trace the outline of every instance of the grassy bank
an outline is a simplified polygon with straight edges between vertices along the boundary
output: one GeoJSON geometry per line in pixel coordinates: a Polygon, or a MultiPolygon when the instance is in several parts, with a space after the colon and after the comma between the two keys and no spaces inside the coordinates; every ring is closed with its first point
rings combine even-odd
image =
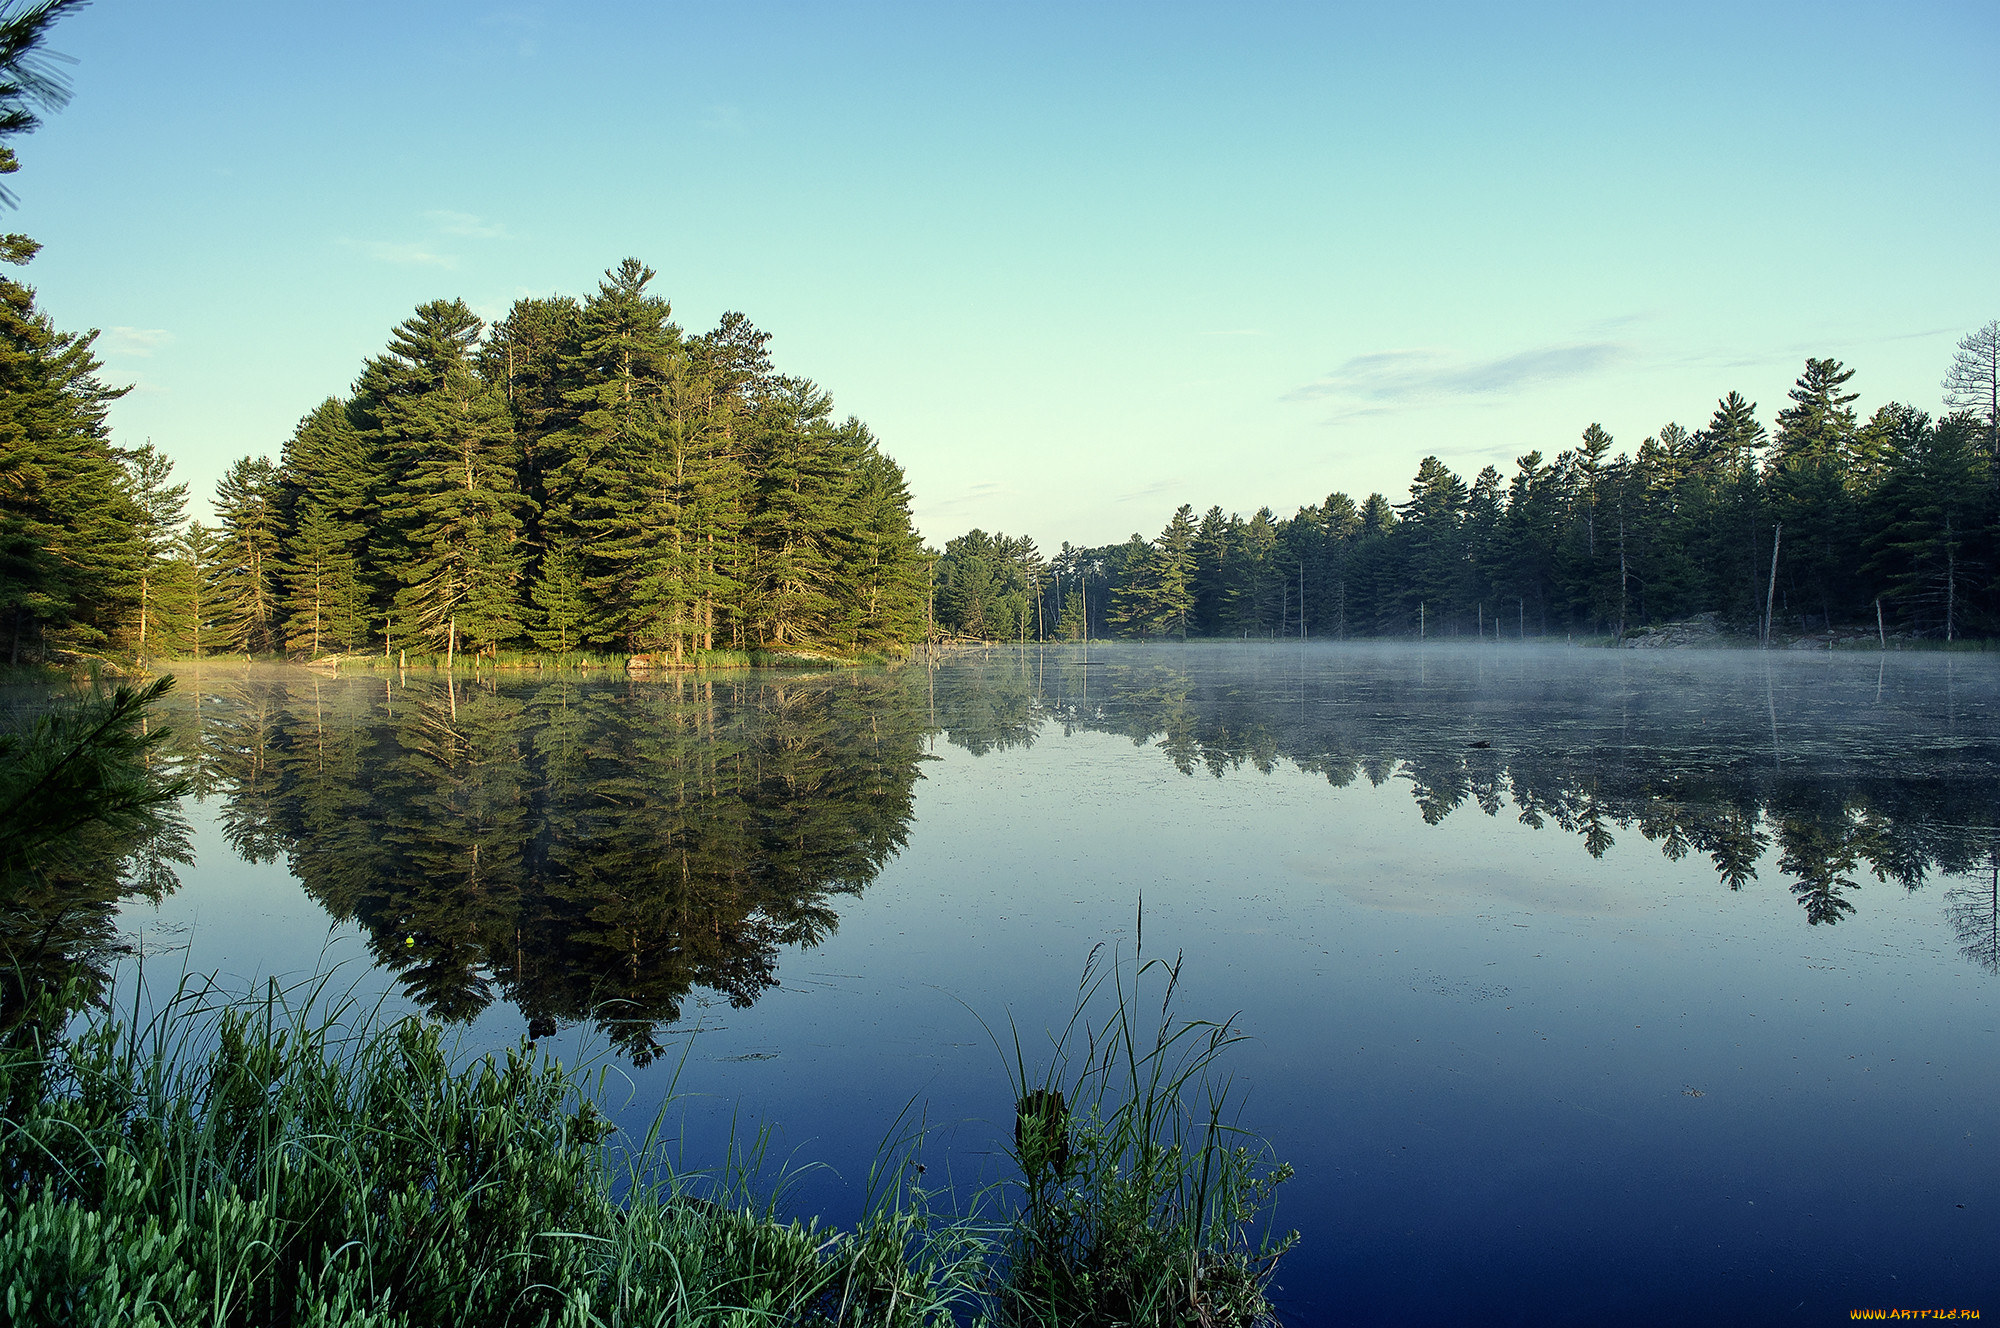
{"type": "Polygon", "coordinates": [[[602,1084],[527,1047],[455,1064],[436,1028],[414,1020],[378,1021],[314,988],[233,1000],[193,984],[144,1020],[94,1015],[46,1040],[36,1019],[16,1025],[0,1053],[0,1294],[10,1323],[42,1325],[606,1325],[1255,1324],[1270,1317],[1261,1288],[1285,1243],[1249,1243],[1272,1185],[1284,1175],[1232,1140],[1206,1071],[1227,1038],[1162,1011],[1154,1036],[1134,1034],[1143,964],[1087,1038],[1094,1053],[1062,1086],[1020,1093],[1015,1135],[1020,1179],[957,1202],[922,1189],[902,1143],[879,1158],[873,1202],[858,1224],[838,1229],[778,1212],[739,1158],[699,1172],[680,1169],[664,1128],[636,1141],[616,1134],[599,1105],[602,1084]]]}

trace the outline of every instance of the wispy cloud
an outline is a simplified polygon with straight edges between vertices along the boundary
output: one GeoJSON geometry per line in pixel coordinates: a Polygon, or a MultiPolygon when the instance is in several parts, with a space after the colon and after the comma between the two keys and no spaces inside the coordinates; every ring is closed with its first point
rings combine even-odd
{"type": "Polygon", "coordinates": [[[341,244],[358,250],[375,261],[401,265],[422,266],[433,266],[449,270],[458,267],[458,258],[454,255],[436,252],[433,248],[422,244],[379,241],[356,241],[342,239],[341,244]]]}
{"type": "Polygon", "coordinates": [[[503,224],[467,213],[449,210],[431,210],[423,214],[438,232],[448,235],[472,238],[504,238],[508,234],[503,224]]]}
{"type": "Polygon", "coordinates": [[[984,500],[1010,490],[1005,482],[989,481],[969,485],[953,496],[926,504],[928,508],[938,511],[948,510],[984,500]]]}
{"type": "Polygon", "coordinates": [[[114,325],[101,343],[105,353],[118,356],[146,358],[173,341],[172,334],[163,329],[148,329],[114,325]]]}
{"type": "Polygon", "coordinates": [[[1353,357],[1332,371],[1284,395],[1286,402],[1333,399],[1398,404],[1408,404],[1456,396],[1503,394],[1534,384],[1587,376],[1629,357],[1629,347],[1619,342],[1597,341],[1535,348],[1488,360],[1466,361],[1443,351],[1425,348],[1391,349],[1353,357]]]}
{"type": "Polygon", "coordinates": [[[1111,499],[1112,504],[1125,504],[1156,497],[1162,494],[1173,492],[1181,488],[1183,481],[1179,476],[1173,476],[1155,482],[1138,489],[1127,492],[1111,499]]]}

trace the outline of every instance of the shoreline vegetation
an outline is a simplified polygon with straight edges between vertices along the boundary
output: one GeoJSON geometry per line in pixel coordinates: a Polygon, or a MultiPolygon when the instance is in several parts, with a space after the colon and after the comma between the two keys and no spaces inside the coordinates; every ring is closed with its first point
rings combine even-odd
{"type": "MultiPolygon", "coordinates": [[[[1025,647],[1044,649],[1272,646],[1298,646],[1300,638],[1177,637],[1026,640],[956,636],[924,641],[906,649],[839,653],[799,650],[693,651],[676,661],[672,656],[575,653],[568,655],[508,651],[489,656],[342,654],[303,659],[283,655],[119,656],[57,650],[40,663],[0,667],[0,681],[171,676],[177,670],[244,668],[383,674],[416,672],[471,677],[500,674],[634,677],[757,670],[828,671],[898,666],[966,654],[1025,647]]],[[[1907,631],[1884,632],[1859,624],[1837,624],[1833,629],[1804,632],[1774,631],[1764,639],[1754,629],[1731,625],[1712,613],[1630,629],[1623,635],[1486,639],[1486,648],[1766,651],[1910,652],[1983,654],[2000,648],[2000,641],[1982,635],[1945,639],[1907,631]]],[[[1430,639],[1404,637],[1308,638],[1305,644],[1398,647],[1478,648],[1482,642],[1449,636],[1430,639]]]]}
{"type": "MultiPolygon", "coordinates": [[[[28,1325],[236,1324],[377,1326],[560,1324],[1020,1325],[1256,1325],[1275,1321],[1266,1288],[1295,1237],[1272,1228],[1271,1191],[1291,1173],[1240,1125],[1240,1103],[1216,1063],[1240,1033],[1174,1011],[1180,966],[1145,955],[1142,929],[1132,955],[1092,953],[1069,1021],[1045,1066],[1033,1067],[1016,1032],[1010,1067],[1014,1145],[1001,1150],[1017,1174],[963,1196],[923,1186],[922,1132],[893,1121],[870,1178],[864,1215],[848,1229],[787,1213],[756,1139],[701,1168],[676,1155],[668,1100],[643,1139],[621,1137],[604,1112],[605,1068],[562,1064],[527,1041],[501,1054],[455,1059],[435,1023],[389,1018],[331,992],[326,976],[251,996],[193,980],[149,1010],[141,982],[123,1019],[105,1007],[106,980],[9,955],[0,980],[0,1293],[12,1322],[28,1325]]],[[[176,802],[187,786],[155,760],[171,736],[148,716],[173,679],[93,690],[0,737],[0,902],[8,944],[63,939],[34,912],[74,912],[75,899],[171,890],[171,862],[188,860],[176,802]]],[[[102,956],[118,944],[107,923],[79,940],[102,956]]]]}
{"type": "Polygon", "coordinates": [[[1667,423],[1629,454],[1596,422],[1551,460],[1537,449],[1518,457],[1511,477],[1488,464],[1468,481],[1434,455],[1422,459],[1405,501],[1337,492],[1286,517],[1179,506],[1157,536],[1086,548],[1067,543],[1046,560],[1032,539],[974,529],[948,542],[935,570],[935,618],[939,631],[999,639],[1429,639],[1547,641],[1612,637],[1707,617],[1767,645],[1791,637],[1864,632],[1943,641],[1993,637],[2000,624],[2000,322],[1989,322],[1961,339],[1943,378],[1940,414],[1892,400],[1861,418],[1851,370],[1835,358],[1809,359],[1768,430],[1753,401],[1729,391],[1700,428],[1667,423]]]}

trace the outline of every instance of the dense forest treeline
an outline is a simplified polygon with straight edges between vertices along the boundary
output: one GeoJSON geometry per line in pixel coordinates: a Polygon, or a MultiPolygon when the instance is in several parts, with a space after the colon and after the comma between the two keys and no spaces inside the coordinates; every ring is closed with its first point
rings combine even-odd
{"type": "Polygon", "coordinates": [[[422,304],[363,369],[349,398],[327,400],[304,417],[279,459],[243,457],[218,485],[216,528],[184,521],[187,495],[155,448],[116,449],[104,428],[105,388],[87,338],[55,334],[20,285],[7,287],[16,355],[36,364],[35,392],[0,381],[0,412],[41,411],[45,425],[13,428],[3,463],[50,481],[12,489],[4,516],[10,659],[46,643],[192,657],[220,651],[305,657],[354,652],[496,653],[503,648],[660,654],[677,661],[716,648],[893,649],[924,634],[929,564],[911,523],[904,475],[858,419],[837,420],[824,390],[773,369],[764,334],[733,312],[707,335],[686,336],[649,288],[655,272],[628,258],[587,298],[525,298],[490,329],[459,300],[422,304]]]}
{"type": "Polygon", "coordinates": [[[1961,339],[1944,380],[1944,415],[1890,402],[1862,420],[1847,385],[1855,372],[1833,359],[1810,359],[1769,430],[1754,404],[1732,391],[1698,430],[1670,423],[1627,455],[1597,423],[1551,460],[1536,450],[1519,458],[1511,477],[1488,465],[1468,482],[1434,457],[1424,458],[1403,503],[1373,493],[1359,504],[1340,491],[1281,520],[1267,507],[1249,517],[1182,505],[1156,537],[1091,548],[1068,545],[1046,560],[1031,540],[974,530],[949,542],[937,570],[936,617],[943,631],[984,639],[1295,637],[1621,636],[1637,628],[1709,612],[1762,636],[1809,633],[1851,623],[1886,630],[1947,640],[1993,632],[2000,609],[2000,321],[1961,339]]]}

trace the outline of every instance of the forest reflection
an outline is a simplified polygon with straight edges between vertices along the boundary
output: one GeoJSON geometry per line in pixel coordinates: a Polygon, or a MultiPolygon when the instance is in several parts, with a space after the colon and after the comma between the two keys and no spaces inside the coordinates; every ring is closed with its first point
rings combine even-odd
{"type": "Polygon", "coordinates": [[[1674,862],[1700,854],[1726,889],[1739,892],[1758,880],[1769,849],[1809,925],[1833,925],[1855,912],[1865,877],[1912,893],[1943,878],[1944,905],[1965,959],[2000,975],[2000,743],[1982,728],[1993,716],[1970,703],[1957,715],[1934,678],[1889,695],[1885,675],[1868,674],[1879,710],[1862,725],[1844,697],[1824,694],[1819,679],[1738,660],[1707,670],[1691,663],[1665,710],[1637,684],[1627,690],[1592,673],[1544,672],[1549,656],[1490,672],[1449,657],[1428,668],[1413,656],[1380,651],[1341,656],[1301,652],[1295,674],[1283,648],[1233,651],[1115,648],[1095,652],[995,652],[1001,667],[940,671],[936,706],[949,741],[977,755],[1033,742],[1046,727],[1113,734],[1156,749],[1184,774],[1271,773],[1283,761],[1339,787],[1405,781],[1426,823],[1434,826],[1461,809],[1575,835],[1592,859],[1602,858],[1623,833],[1636,832],[1674,862]],[[1781,723],[1775,689],[1782,684],[1793,713],[1781,723]]]}
{"type": "Polygon", "coordinates": [[[563,1021],[593,1019],[622,1053],[643,1065],[697,987],[745,1007],[776,983],[781,951],[817,944],[836,927],[835,897],[860,891],[905,842],[928,720],[913,698],[922,675],[908,670],[750,681],[687,677],[641,683],[564,680],[526,686],[434,678],[204,678],[176,713],[201,790],[223,798],[221,821],[235,850],[255,862],[287,855],[292,873],[334,919],[361,923],[373,955],[429,1013],[444,1020],[468,1020],[499,998],[516,1005],[536,1035],[563,1021]]]}
{"type": "MultiPolygon", "coordinates": [[[[1137,647],[1110,651],[1018,650],[899,668],[836,673],[452,681],[433,675],[335,677],[295,670],[190,671],[163,718],[176,730],[171,760],[218,809],[229,843],[249,861],[279,859],[336,921],[357,923],[374,958],[434,1017],[467,1020],[501,1000],[518,1007],[533,1035],[572,1021],[594,1021],[623,1055],[643,1064],[703,991],[744,1008],[775,984],[785,951],[818,944],[837,928],[840,897],[861,892],[908,841],[920,768],[937,740],[978,756],[1028,746],[1050,733],[1103,732],[1155,750],[1186,776],[1223,778],[1293,766],[1335,786],[1405,784],[1426,823],[1472,814],[1572,835],[1593,859],[1635,833],[1675,860],[1704,859],[1726,891],[1780,876],[1810,925],[1835,925],[1864,905],[1870,889],[1936,890],[1966,960],[2000,975],[2000,762],[1983,693],[1963,708],[1926,678],[1855,700],[1806,679],[1748,668],[1624,688],[1606,671],[1413,665],[1382,655],[1326,656],[1288,673],[1282,648],[1220,655],[1137,647]]],[[[186,847],[178,838],[106,863],[101,880],[67,883],[40,906],[16,900],[0,933],[14,981],[54,982],[64,961],[99,985],[118,948],[110,914],[120,898],[164,896],[186,847]]]]}

